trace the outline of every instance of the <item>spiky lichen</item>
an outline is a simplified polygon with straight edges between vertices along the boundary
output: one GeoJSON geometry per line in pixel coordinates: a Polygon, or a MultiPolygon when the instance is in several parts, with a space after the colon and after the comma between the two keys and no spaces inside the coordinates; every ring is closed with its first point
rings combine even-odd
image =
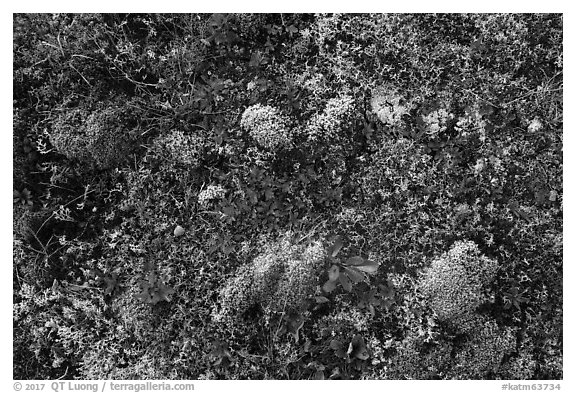
{"type": "Polygon", "coordinates": [[[205,140],[202,136],[195,134],[187,134],[180,130],[174,130],[167,135],[159,136],[154,142],[154,148],[160,152],[169,162],[193,168],[199,165],[203,153],[205,140]]]}
{"type": "Polygon", "coordinates": [[[105,107],[100,107],[92,111],[82,108],[67,109],[57,118],[49,135],[50,142],[58,152],[73,160],[79,160],[91,166],[101,169],[107,169],[118,165],[125,161],[133,147],[135,138],[131,132],[135,125],[135,118],[126,108],[112,104],[105,107]]]}
{"type": "Polygon", "coordinates": [[[454,114],[450,113],[446,108],[439,108],[421,116],[426,128],[426,129],[429,134],[437,134],[446,131],[449,122],[454,118],[454,114]]]}
{"type": "Polygon", "coordinates": [[[426,270],[420,283],[423,293],[428,297],[430,306],[441,320],[455,320],[472,312],[482,303],[487,300],[484,289],[493,278],[497,268],[497,262],[482,255],[476,244],[470,241],[460,241],[455,243],[449,251],[433,261],[431,266],[426,270]]]}
{"type": "Polygon", "coordinates": [[[505,379],[522,380],[527,380],[533,378],[535,372],[537,367],[537,363],[531,352],[526,349],[522,349],[516,356],[509,359],[500,369],[500,373],[505,379]]]}
{"type": "Polygon", "coordinates": [[[371,108],[381,122],[389,126],[397,126],[401,124],[404,116],[409,114],[412,109],[412,104],[403,98],[396,89],[387,87],[381,87],[374,91],[371,101],[371,108]]]}
{"type": "Polygon", "coordinates": [[[447,341],[443,341],[437,344],[432,345],[424,344],[418,336],[413,334],[402,340],[396,348],[396,352],[389,360],[390,364],[388,377],[395,379],[435,379],[447,372],[451,368],[452,364],[451,353],[453,348],[451,343],[447,341]]]}
{"type": "Polygon", "coordinates": [[[213,185],[209,185],[208,187],[200,192],[198,196],[198,202],[202,207],[206,207],[213,201],[218,200],[224,198],[226,190],[222,187],[218,185],[217,186],[213,185]]]}
{"type": "Polygon", "coordinates": [[[329,99],[324,110],[311,118],[305,129],[309,140],[314,141],[332,141],[338,138],[342,129],[349,125],[354,108],[354,101],[352,97],[346,95],[339,97],[329,99]]]}
{"type": "Polygon", "coordinates": [[[280,312],[287,310],[301,310],[305,305],[305,301],[314,294],[318,277],[317,273],[324,260],[325,253],[321,243],[317,242],[307,247],[300,256],[289,260],[284,265],[284,273],[279,282],[274,296],[267,300],[266,310],[280,312]]]}
{"type": "Polygon", "coordinates": [[[220,291],[220,302],[222,306],[220,310],[214,314],[214,319],[217,321],[229,318],[233,318],[238,315],[242,315],[252,306],[255,296],[254,291],[252,266],[248,265],[240,268],[236,271],[234,276],[229,279],[220,291]]]}
{"type": "Polygon", "coordinates": [[[228,318],[239,318],[253,306],[259,306],[266,314],[294,312],[302,311],[306,307],[306,302],[314,293],[317,287],[318,271],[324,260],[325,254],[321,243],[317,242],[307,246],[290,243],[289,236],[285,236],[278,241],[268,244],[262,253],[247,265],[240,267],[221,289],[220,294],[221,309],[214,315],[217,320],[228,318]]]}
{"type": "Polygon", "coordinates": [[[496,373],[500,367],[504,356],[512,352],[515,348],[516,341],[513,330],[509,328],[500,328],[494,320],[486,317],[478,317],[476,320],[475,329],[471,330],[466,341],[455,357],[453,371],[454,378],[465,379],[484,379],[492,373],[496,373]]]}
{"type": "Polygon", "coordinates": [[[245,109],[241,119],[241,125],[260,146],[273,151],[290,147],[292,143],[292,137],[289,129],[287,125],[287,119],[275,108],[267,105],[255,104],[245,109]]]}

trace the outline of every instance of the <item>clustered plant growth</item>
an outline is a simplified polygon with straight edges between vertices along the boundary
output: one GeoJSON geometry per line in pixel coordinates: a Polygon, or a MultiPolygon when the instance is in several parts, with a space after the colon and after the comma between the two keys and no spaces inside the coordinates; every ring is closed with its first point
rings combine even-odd
{"type": "Polygon", "coordinates": [[[563,35],[561,14],[14,14],[13,193],[14,379],[403,379],[562,379],[562,219],[563,35]]]}

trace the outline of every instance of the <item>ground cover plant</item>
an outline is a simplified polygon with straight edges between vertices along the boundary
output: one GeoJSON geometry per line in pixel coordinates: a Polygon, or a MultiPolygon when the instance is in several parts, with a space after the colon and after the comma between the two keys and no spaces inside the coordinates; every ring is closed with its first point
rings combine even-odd
{"type": "Polygon", "coordinates": [[[561,14],[17,14],[13,16],[13,231],[14,379],[562,379],[562,220],[563,34],[561,14]]]}

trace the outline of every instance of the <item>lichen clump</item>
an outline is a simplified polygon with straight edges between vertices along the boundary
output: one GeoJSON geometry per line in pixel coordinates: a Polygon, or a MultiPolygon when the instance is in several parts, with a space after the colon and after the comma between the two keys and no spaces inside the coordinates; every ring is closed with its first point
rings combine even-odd
{"type": "Polygon", "coordinates": [[[128,113],[126,109],[113,105],[91,111],[85,109],[77,108],[67,110],[57,118],[50,133],[50,142],[58,152],[73,160],[78,160],[99,169],[105,169],[117,166],[126,160],[129,152],[133,149],[135,137],[131,132],[136,122],[132,115],[128,113]]]}
{"type": "Polygon", "coordinates": [[[375,91],[371,100],[371,106],[373,111],[381,122],[389,126],[397,126],[401,124],[403,116],[408,115],[412,109],[412,105],[407,101],[397,92],[393,89],[381,88],[375,91]]]}
{"type": "Polygon", "coordinates": [[[494,277],[497,267],[497,262],[484,256],[482,256],[476,244],[470,241],[460,241],[455,243],[449,251],[433,261],[431,266],[426,271],[421,281],[421,287],[424,294],[429,298],[431,307],[441,320],[453,320],[472,312],[483,302],[487,300],[483,289],[494,277]]]}
{"type": "Polygon", "coordinates": [[[250,135],[257,143],[260,146],[273,151],[283,148],[289,148],[292,144],[292,139],[290,131],[287,125],[287,120],[276,108],[265,105],[257,104],[246,108],[241,119],[241,127],[248,131],[250,135]]]}
{"type": "Polygon", "coordinates": [[[426,129],[429,134],[437,134],[442,133],[447,130],[449,122],[454,118],[454,114],[450,113],[446,108],[440,108],[421,116],[426,128],[426,129]]]}
{"type": "Polygon", "coordinates": [[[306,132],[310,140],[315,141],[330,141],[338,138],[340,131],[348,125],[350,121],[354,107],[354,101],[352,97],[348,96],[343,96],[329,99],[324,110],[311,118],[306,128],[306,132]]]}
{"type": "Polygon", "coordinates": [[[209,185],[208,187],[200,192],[198,196],[198,202],[201,206],[206,208],[213,202],[224,198],[226,190],[222,187],[218,185],[209,185]]]}
{"type": "Polygon", "coordinates": [[[474,320],[473,329],[469,329],[468,339],[456,355],[453,373],[455,378],[462,379],[475,379],[484,378],[491,373],[497,372],[501,365],[504,356],[509,354],[515,350],[516,340],[513,329],[507,328],[500,328],[495,321],[487,317],[477,316],[474,320]]]}
{"type": "Polygon", "coordinates": [[[291,243],[288,234],[278,241],[266,245],[265,250],[250,263],[239,268],[220,290],[220,298],[221,308],[213,316],[218,320],[229,318],[241,318],[246,311],[255,306],[259,306],[266,314],[301,311],[306,307],[306,302],[316,291],[318,276],[318,269],[322,267],[325,255],[324,248],[319,241],[306,246],[291,243]]]}
{"type": "Polygon", "coordinates": [[[172,164],[177,164],[188,167],[198,167],[203,153],[205,139],[200,136],[196,135],[187,134],[180,130],[176,130],[166,135],[160,136],[155,140],[154,147],[157,150],[172,164]]]}

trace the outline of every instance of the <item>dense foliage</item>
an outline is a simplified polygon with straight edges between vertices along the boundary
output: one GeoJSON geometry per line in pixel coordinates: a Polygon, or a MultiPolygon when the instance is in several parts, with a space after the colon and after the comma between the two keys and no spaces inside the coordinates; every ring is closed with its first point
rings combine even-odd
{"type": "Polygon", "coordinates": [[[226,14],[175,15],[171,14],[15,14],[13,60],[14,379],[47,379],[558,379],[562,379],[562,216],[563,16],[552,14],[226,14]]]}

